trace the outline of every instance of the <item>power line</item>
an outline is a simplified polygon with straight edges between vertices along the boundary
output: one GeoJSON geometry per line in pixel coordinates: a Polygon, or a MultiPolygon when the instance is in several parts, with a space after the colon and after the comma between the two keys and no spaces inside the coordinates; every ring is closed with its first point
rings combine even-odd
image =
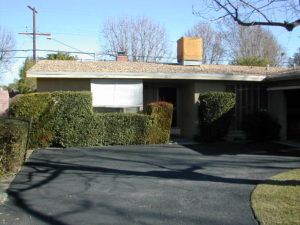
{"type": "MultiPolygon", "coordinates": [[[[96,54],[92,52],[84,52],[80,51],[80,52],[75,51],[77,52],[73,51],[68,51],[52,50],[36,49],[36,51],[47,52],[62,52],[67,53],[82,54],[87,54],[91,55],[92,54],[96,54]]],[[[5,50],[2,52],[25,52],[32,51],[32,49],[25,49],[21,50],[5,50]]]]}
{"type": "Polygon", "coordinates": [[[65,46],[77,51],[82,52],[82,51],[69,45],[62,42],[56,39],[52,38],[51,39],[65,46]]]}
{"type": "MultiPolygon", "coordinates": [[[[52,52],[56,53],[60,52],[70,54],[83,54],[91,56],[92,54],[93,58],[93,59],[90,60],[96,61],[96,53],[90,52],[85,52],[79,51],[81,52],[75,51],[66,51],[52,50],[36,49],[36,52],[52,52]]],[[[28,52],[33,50],[31,49],[25,49],[17,50],[19,49],[14,49],[12,50],[5,50],[2,52],[28,52]]],[[[17,57],[11,57],[14,58],[26,58],[29,56],[25,57],[21,57],[15,56],[17,57]]],[[[100,54],[97,56],[106,56],[104,55],[100,55],[100,54]]],[[[83,60],[82,58],[81,60],[83,60]]]]}
{"type": "MultiPolygon", "coordinates": [[[[82,53],[82,54],[86,54],[90,55],[94,57],[94,60],[96,60],[96,53],[84,52],[80,50],[77,48],[75,48],[63,42],[51,37],[51,40],[53,40],[65,46],[75,50],[79,52],[76,52],[77,54],[82,53]]],[[[75,53],[74,51],[73,53],[75,53]]]]}

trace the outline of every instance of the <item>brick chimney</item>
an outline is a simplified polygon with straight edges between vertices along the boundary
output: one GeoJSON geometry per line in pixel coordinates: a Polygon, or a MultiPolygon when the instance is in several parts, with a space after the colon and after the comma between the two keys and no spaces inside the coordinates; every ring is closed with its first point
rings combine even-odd
{"type": "Polygon", "coordinates": [[[202,56],[202,38],[188,37],[183,37],[177,41],[177,60],[179,64],[184,65],[199,65],[201,64],[202,56]]]}
{"type": "Polygon", "coordinates": [[[128,62],[128,57],[125,52],[118,52],[116,57],[116,61],[119,62],[128,62]]]}

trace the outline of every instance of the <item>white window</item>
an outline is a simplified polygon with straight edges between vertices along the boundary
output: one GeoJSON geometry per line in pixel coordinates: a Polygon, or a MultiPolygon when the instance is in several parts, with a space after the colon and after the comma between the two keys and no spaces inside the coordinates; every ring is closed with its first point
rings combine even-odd
{"type": "Polygon", "coordinates": [[[143,80],[121,79],[91,79],[91,90],[93,97],[93,107],[98,107],[119,108],[139,107],[143,106],[143,80]]]}

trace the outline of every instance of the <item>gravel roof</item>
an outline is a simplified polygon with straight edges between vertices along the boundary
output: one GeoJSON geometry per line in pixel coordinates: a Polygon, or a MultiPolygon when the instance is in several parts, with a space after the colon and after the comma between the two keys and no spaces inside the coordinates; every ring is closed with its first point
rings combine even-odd
{"type": "Polygon", "coordinates": [[[174,64],[153,63],[139,62],[121,62],[99,61],[94,62],[80,61],[56,60],[41,60],[34,66],[28,72],[93,72],[101,72],[140,73],[144,72],[149,73],[196,73],[219,74],[238,74],[245,75],[249,74],[254,75],[269,75],[287,73],[293,73],[296,71],[292,69],[274,67],[270,67],[268,71],[265,67],[242,66],[226,65],[210,65],[190,66],[186,66],[174,64]]]}

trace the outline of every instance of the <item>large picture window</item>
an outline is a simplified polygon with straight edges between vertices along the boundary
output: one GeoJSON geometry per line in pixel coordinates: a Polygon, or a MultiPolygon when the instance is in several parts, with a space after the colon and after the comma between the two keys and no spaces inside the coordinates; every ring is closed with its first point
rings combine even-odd
{"type": "Polygon", "coordinates": [[[93,97],[93,107],[100,108],[122,108],[143,107],[143,80],[123,79],[91,79],[91,90],[93,97]]]}

